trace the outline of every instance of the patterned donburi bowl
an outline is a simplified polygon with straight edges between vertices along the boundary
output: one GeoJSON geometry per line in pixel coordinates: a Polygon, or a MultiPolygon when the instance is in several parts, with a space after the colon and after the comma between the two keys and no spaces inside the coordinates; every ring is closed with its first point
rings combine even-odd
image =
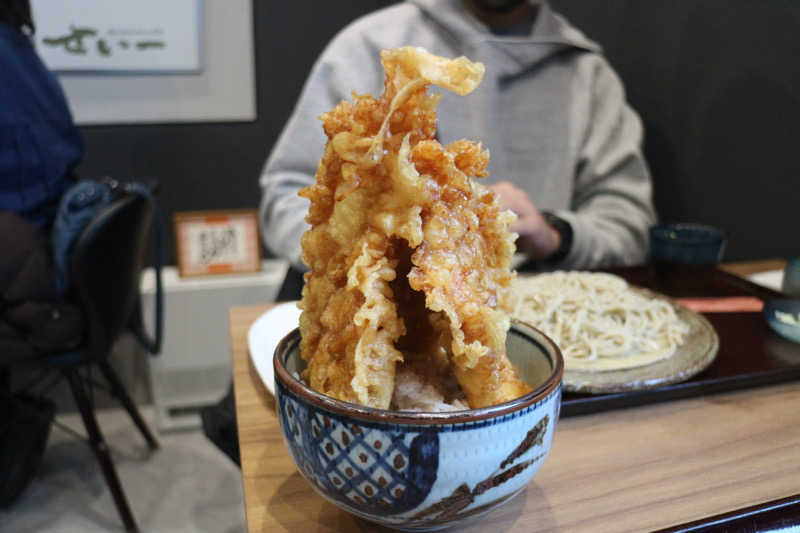
{"type": "Polygon", "coordinates": [[[320,494],[342,509],[369,520],[392,528],[410,531],[436,530],[451,526],[497,507],[524,489],[541,465],[550,448],[560,406],[563,359],[558,347],[541,332],[525,324],[514,322],[507,338],[508,357],[534,391],[510,402],[480,409],[437,413],[424,413],[373,409],[337,400],[312,390],[297,378],[304,367],[299,351],[299,329],[292,332],[279,343],[274,356],[276,405],[285,440],[299,471],[320,494]]]}

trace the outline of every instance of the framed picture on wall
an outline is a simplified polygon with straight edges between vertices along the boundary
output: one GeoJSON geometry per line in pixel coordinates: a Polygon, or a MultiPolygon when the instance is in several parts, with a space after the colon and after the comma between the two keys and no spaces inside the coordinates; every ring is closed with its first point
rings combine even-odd
{"type": "Polygon", "coordinates": [[[201,71],[201,44],[202,0],[88,0],[74,0],[54,2],[50,0],[32,0],[31,4],[36,27],[35,41],[39,54],[50,69],[58,72],[121,73],[197,73],[201,71]]]}
{"type": "Polygon", "coordinates": [[[179,273],[181,277],[254,272],[261,270],[261,258],[257,209],[239,209],[237,210],[223,210],[180,212],[174,214],[174,229],[179,273]]]}

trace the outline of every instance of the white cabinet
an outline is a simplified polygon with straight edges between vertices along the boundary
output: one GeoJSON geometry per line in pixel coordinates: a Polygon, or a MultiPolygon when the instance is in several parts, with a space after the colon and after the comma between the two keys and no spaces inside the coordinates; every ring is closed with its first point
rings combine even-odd
{"type": "MultiPolygon", "coordinates": [[[[233,275],[217,275],[204,277],[180,278],[175,267],[166,267],[161,271],[164,294],[164,338],[160,355],[149,358],[151,392],[156,414],[156,426],[161,430],[195,427],[200,424],[199,409],[216,402],[226,393],[232,378],[231,346],[228,311],[231,306],[268,303],[274,301],[287,270],[287,262],[280,260],[266,260],[260,273],[233,275]]],[[[155,277],[151,268],[143,273],[142,282],[143,314],[147,330],[152,331],[154,307],[155,277]]]]}

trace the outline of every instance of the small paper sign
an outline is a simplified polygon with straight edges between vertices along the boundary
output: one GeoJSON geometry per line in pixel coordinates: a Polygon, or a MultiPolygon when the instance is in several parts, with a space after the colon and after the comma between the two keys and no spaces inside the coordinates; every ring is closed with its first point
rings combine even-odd
{"type": "Polygon", "coordinates": [[[179,272],[181,276],[190,276],[253,272],[261,270],[260,242],[258,232],[258,214],[256,210],[237,210],[233,211],[212,211],[176,213],[174,219],[179,272]]]}

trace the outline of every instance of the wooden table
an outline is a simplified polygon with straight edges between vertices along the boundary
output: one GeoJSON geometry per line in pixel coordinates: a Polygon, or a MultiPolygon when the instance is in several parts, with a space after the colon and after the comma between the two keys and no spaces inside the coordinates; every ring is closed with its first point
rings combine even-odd
{"type": "Polygon", "coordinates": [[[786,265],[786,261],[782,259],[765,259],[767,260],[734,262],[728,263],[721,265],[722,269],[734,274],[745,277],[751,274],[772,270],[782,270],[786,265]]]}
{"type": "MultiPolygon", "coordinates": [[[[551,453],[529,487],[522,494],[462,531],[525,532],[554,531],[644,531],[667,527],[800,493],[800,382],[563,419],[558,424],[551,453]]],[[[336,508],[314,492],[298,473],[283,442],[270,393],[264,387],[248,355],[247,334],[250,324],[271,306],[234,307],[230,311],[235,390],[248,530],[252,532],[329,532],[378,531],[382,529],[336,508]]],[[[731,265],[729,270],[743,274],[780,267],[781,262],[731,265]]]]}

